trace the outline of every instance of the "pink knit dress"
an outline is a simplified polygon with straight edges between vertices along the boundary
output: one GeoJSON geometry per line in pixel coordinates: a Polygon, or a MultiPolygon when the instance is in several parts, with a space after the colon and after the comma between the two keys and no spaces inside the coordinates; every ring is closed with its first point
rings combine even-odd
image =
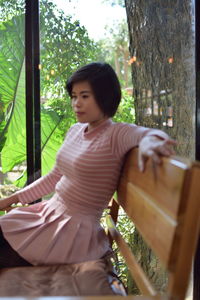
{"type": "Polygon", "coordinates": [[[58,152],[55,165],[51,172],[36,181],[17,193],[22,204],[27,204],[52,192],[55,192],[50,200],[45,200],[39,203],[25,207],[16,208],[0,218],[0,223],[4,236],[12,247],[25,259],[33,265],[46,264],[52,264],[75,263],[101,258],[109,249],[109,243],[103,229],[100,225],[100,218],[104,209],[107,205],[116,189],[124,156],[131,148],[137,145],[143,136],[148,135],[156,135],[162,138],[169,138],[166,134],[160,131],[123,123],[114,123],[109,119],[87,133],[87,124],[78,123],[71,127],[61,148],[58,152]]]}

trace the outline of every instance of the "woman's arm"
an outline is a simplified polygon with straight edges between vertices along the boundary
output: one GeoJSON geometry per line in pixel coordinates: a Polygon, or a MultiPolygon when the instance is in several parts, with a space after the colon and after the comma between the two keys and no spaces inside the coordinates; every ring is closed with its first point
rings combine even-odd
{"type": "Polygon", "coordinates": [[[19,201],[17,194],[14,194],[12,195],[0,200],[0,210],[9,210],[9,207],[13,204],[18,203],[19,201]]]}
{"type": "Polygon", "coordinates": [[[160,156],[168,156],[175,153],[174,152],[171,147],[177,143],[170,139],[168,135],[164,131],[157,129],[153,129],[135,125],[134,124],[120,123],[116,123],[115,128],[114,135],[113,133],[112,147],[114,154],[121,158],[132,148],[139,146],[139,156],[138,161],[140,169],[143,170],[146,162],[149,157],[152,157],[155,162],[160,163],[161,161],[160,156]]]}
{"type": "Polygon", "coordinates": [[[59,171],[57,167],[54,167],[48,174],[40,178],[29,185],[10,196],[0,200],[0,210],[9,210],[9,207],[13,204],[17,203],[26,204],[30,203],[44,196],[45,195],[49,194],[55,190],[55,186],[56,184],[60,179],[62,175],[59,171]]]}
{"type": "Polygon", "coordinates": [[[30,203],[44,196],[45,195],[49,194],[55,190],[55,186],[62,176],[57,167],[54,167],[51,172],[35,181],[31,184],[20,190],[10,196],[0,200],[0,210],[9,210],[9,207],[13,204],[17,203],[26,204],[30,203]]]}
{"type": "MultiPolygon", "coordinates": [[[[63,174],[60,171],[56,163],[54,167],[47,175],[46,175],[38,179],[32,183],[14,194],[13,195],[0,200],[0,210],[6,208],[15,203],[27,204],[32,202],[38,199],[55,191],[55,187],[57,183],[61,178],[63,174]]],[[[68,130],[65,139],[71,134],[73,128],[75,128],[75,125],[68,130]]]]}
{"type": "Polygon", "coordinates": [[[15,194],[18,198],[20,203],[25,204],[30,203],[44,196],[49,194],[55,190],[55,186],[62,176],[62,175],[59,170],[58,167],[55,166],[48,174],[38,179],[32,183],[21,190],[16,192],[15,194]]]}

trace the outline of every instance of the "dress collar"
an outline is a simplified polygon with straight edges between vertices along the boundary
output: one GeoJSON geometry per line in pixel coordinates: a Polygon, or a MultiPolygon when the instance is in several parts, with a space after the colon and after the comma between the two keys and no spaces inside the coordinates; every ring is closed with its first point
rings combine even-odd
{"type": "Polygon", "coordinates": [[[112,124],[112,120],[110,119],[106,119],[106,120],[102,122],[102,123],[97,126],[93,128],[88,131],[86,131],[86,130],[88,126],[88,124],[85,124],[83,127],[83,136],[86,137],[90,137],[94,136],[103,130],[105,130],[105,128],[111,124],[112,124]]]}

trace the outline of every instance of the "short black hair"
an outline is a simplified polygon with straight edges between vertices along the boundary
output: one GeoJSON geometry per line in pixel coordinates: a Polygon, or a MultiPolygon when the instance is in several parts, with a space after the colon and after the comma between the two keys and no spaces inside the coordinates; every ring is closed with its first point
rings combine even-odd
{"type": "Polygon", "coordinates": [[[99,107],[102,111],[107,117],[112,117],[116,112],[119,104],[121,100],[121,89],[119,81],[117,76],[114,70],[108,63],[98,62],[94,62],[84,66],[80,68],[74,73],[71,76],[67,81],[66,86],[67,91],[70,97],[72,96],[73,85],[78,82],[86,81],[90,84],[96,100],[99,107]]]}

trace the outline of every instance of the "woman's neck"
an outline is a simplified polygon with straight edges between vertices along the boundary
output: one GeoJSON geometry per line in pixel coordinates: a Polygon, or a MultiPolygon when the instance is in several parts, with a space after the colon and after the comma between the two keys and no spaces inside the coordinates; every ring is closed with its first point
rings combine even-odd
{"type": "Polygon", "coordinates": [[[95,128],[101,124],[105,121],[108,120],[108,117],[105,117],[99,120],[88,123],[88,125],[86,131],[88,132],[95,128]]]}

